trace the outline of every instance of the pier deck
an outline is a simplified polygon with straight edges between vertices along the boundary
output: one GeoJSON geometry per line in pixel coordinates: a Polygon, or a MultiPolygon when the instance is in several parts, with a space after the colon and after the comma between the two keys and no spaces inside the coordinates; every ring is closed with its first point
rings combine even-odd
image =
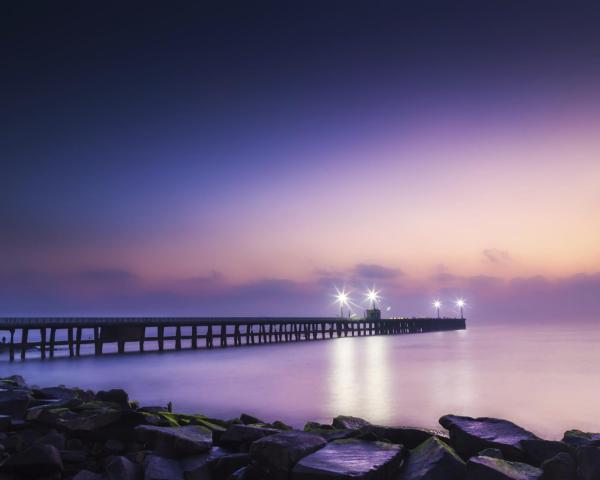
{"type": "Polygon", "coordinates": [[[70,357],[81,355],[81,345],[92,345],[94,355],[102,355],[104,344],[115,344],[119,353],[124,353],[126,343],[136,343],[139,352],[144,352],[146,342],[153,342],[159,351],[237,346],[248,345],[331,339],[352,336],[392,335],[466,329],[466,321],[461,318],[411,318],[371,320],[365,319],[346,319],[330,317],[221,317],[217,318],[195,317],[72,317],[65,318],[50,317],[46,318],[0,318],[0,338],[5,331],[7,340],[2,346],[9,351],[9,359],[13,361],[17,352],[24,361],[28,350],[39,349],[41,359],[54,356],[57,347],[67,347],[70,357]],[[39,333],[39,338],[34,340],[30,336],[30,332],[39,333]],[[57,338],[57,332],[62,333],[63,339],[57,338]]]}

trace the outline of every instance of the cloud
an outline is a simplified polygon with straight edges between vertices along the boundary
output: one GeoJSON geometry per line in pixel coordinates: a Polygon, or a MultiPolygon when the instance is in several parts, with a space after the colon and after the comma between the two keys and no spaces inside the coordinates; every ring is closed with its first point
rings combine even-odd
{"type": "Polygon", "coordinates": [[[356,265],[353,270],[354,274],[361,278],[370,279],[390,279],[398,277],[403,275],[402,271],[398,269],[386,267],[374,264],[368,264],[362,263],[356,265]]]}
{"type": "Polygon", "coordinates": [[[83,270],[79,273],[79,277],[85,281],[102,284],[115,282],[122,283],[135,281],[137,279],[137,275],[127,270],[114,268],[94,268],[83,270]]]}
{"type": "Polygon", "coordinates": [[[485,249],[482,252],[485,262],[496,264],[503,264],[511,261],[511,257],[507,251],[493,248],[485,249]]]}

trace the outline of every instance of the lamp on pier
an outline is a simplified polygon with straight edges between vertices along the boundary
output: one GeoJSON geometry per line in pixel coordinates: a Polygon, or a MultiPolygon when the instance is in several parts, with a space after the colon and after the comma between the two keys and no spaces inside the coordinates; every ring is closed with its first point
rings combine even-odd
{"type": "Polygon", "coordinates": [[[438,298],[437,300],[434,300],[433,305],[437,312],[437,318],[440,318],[440,312],[441,302],[438,298]]]}
{"type": "Polygon", "coordinates": [[[465,304],[465,300],[462,298],[460,298],[456,300],[456,306],[459,307],[460,311],[461,319],[465,318],[464,317],[463,312],[463,308],[465,304]]]}

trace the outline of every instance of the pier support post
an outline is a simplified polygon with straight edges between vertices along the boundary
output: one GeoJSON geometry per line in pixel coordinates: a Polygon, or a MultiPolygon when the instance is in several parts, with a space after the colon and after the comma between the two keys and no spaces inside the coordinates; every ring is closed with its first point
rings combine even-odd
{"type": "Polygon", "coordinates": [[[26,357],[26,351],[28,344],[28,328],[23,328],[22,330],[21,343],[21,358],[23,361],[26,357]]]}
{"type": "Polygon", "coordinates": [[[191,334],[192,338],[191,340],[193,349],[197,349],[198,348],[197,337],[197,326],[195,325],[193,326],[192,327],[192,332],[191,334]]]}
{"type": "Polygon", "coordinates": [[[213,338],[212,325],[209,324],[207,328],[206,341],[206,347],[209,348],[213,348],[213,338]]]}
{"type": "MultiPolygon", "coordinates": [[[[223,324],[221,324],[220,329],[220,346],[223,347],[227,347],[227,325],[223,324]]],[[[235,341],[235,336],[234,338],[234,343],[235,341]]]]}
{"type": "Polygon", "coordinates": [[[158,344],[159,350],[161,353],[164,349],[164,325],[163,327],[162,325],[157,327],[158,331],[158,344]]]}
{"type": "Polygon", "coordinates": [[[146,330],[144,325],[141,328],[141,332],[139,342],[139,350],[140,352],[144,352],[145,333],[146,330]]]}
{"type": "Polygon", "coordinates": [[[76,356],[80,356],[81,344],[82,331],[82,327],[77,327],[76,330],[76,356]]]}
{"type": "Polygon", "coordinates": [[[55,343],[56,329],[55,327],[51,327],[50,332],[50,353],[49,351],[50,358],[53,358],[54,356],[55,343]]]}
{"type": "Polygon", "coordinates": [[[9,354],[9,359],[10,361],[14,361],[14,353],[15,355],[14,348],[14,337],[15,329],[10,329],[10,335],[9,354]]]}
{"type": "Polygon", "coordinates": [[[40,329],[40,348],[41,358],[44,359],[46,358],[46,328],[44,327],[40,329]]]}
{"type": "Polygon", "coordinates": [[[181,350],[181,326],[178,325],[176,328],[176,343],[175,347],[177,351],[181,350]]]}
{"type": "Polygon", "coordinates": [[[73,339],[73,329],[72,327],[68,327],[68,340],[69,356],[72,357],[74,356],[73,339]]]}
{"type": "Polygon", "coordinates": [[[94,327],[94,354],[97,355],[101,355],[102,353],[102,343],[100,337],[100,327],[95,326],[97,327],[94,327]]]}

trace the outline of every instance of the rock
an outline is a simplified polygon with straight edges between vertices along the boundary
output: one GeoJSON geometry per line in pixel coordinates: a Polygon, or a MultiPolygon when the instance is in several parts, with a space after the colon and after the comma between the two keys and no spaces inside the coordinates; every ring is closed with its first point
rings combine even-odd
{"type": "Polygon", "coordinates": [[[229,453],[219,447],[213,447],[210,452],[188,456],[184,458],[181,462],[182,469],[186,480],[207,480],[211,478],[211,464],[218,458],[229,453]]]}
{"type": "Polygon", "coordinates": [[[88,459],[88,455],[87,451],[83,450],[61,450],[60,453],[63,462],[66,463],[75,463],[73,464],[84,463],[88,459]]]}
{"type": "Polygon", "coordinates": [[[106,465],[106,473],[108,480],[140,480],[142,477],[142,471],[141,467],[123,456],[114,456],[110,460],[106,465]]]}
{"type": "Polygon", "coordinates": [[[567,444],[575,448],[582,446],[600,446],[600,433],[595,433],[583,432],[579,430],[570,430],[565,432],[562,441],[567,444]]]}
{"type": "Polygon", "coordinates": [[[304,457],[325,446],[327,442],[324,438],[318,435],[306,432],[294,431],[287,431],[264,437],[252,443],[250,447],[250,457],[260,470],[271,479],[287,479],[289,472],[294,464],[304,457]]]}
{"type": "Polygon", "coordinates": [[[135,428],[137,434],[141,441],[155,448],[160,455],[177,457],[182,456],[205,452],[211,449],[212,443],[212,434],[210,430],[198,425],[191,425],[180,427],[162,427],[142,425],[135,428]]]}
{"type": "Polygon", "coordinates": [[[15,454],[10,457],[3,467],[6,471],[15,473],[20,476],[29,477],[33,477],[45,475],[52,475],[63,471],[63,465],[60,453],[56,448],[50,445],[35,445],[35,446],[15,454]]]}
{"type": "Polygon", "coordinates": [[[240,420],[244,425],[257,424],[264,424],[266,423],[262,420],[258,418],[248,414],[242,413],[240,416],[240,420]]]}
{"type": "Polygon", "coordinates": [[[575,453],[569,445],[559,441],[551,441],[538,439],[536,440],[522,440],[521,445],[525,453],[525,458],[528,463],[535,466],[540,466],[545,461],[555,456],[560,453],[565,453],[573,455],[575,453]]]}
{"type": "Polygon", "coordinates": [[[83,393],[82,391],[78,389],[68,388],[64,386],[59,386],[57,387],[51,387],[39,389],[35,391],[36,398],[66,401],[73,400],[78,400],[83,393]]]}
{"type": "Polygon", "coordinates": [[[443,437],[441,433],[433,430],[423,429],[412,427],[393,427],[374,425],[368,425],[360,429],[361,433],[371,432],[375,434],[377,440],[400,444],[409,449],[414,449],[433,436],[443,437]]]}
{"type": "Polygon", "coordinates": [[[127,392],[121,389],[113,389],[108,391],[99,391],[96,395],[96,399],[101,401],[114,403],[124,408],[129,408],[129,398],[127,392]]]}
{"type": "Polygon", "coordinates": [[[8,377],[0,378],[0,388],[8,388],[6,389],[15,388],[26,388],[27,386],[25,381],[23,377],[19,375],[13,375],[8,377]]]}
{"type": "Polygon", "coordinates": [[[155,455],[149,455],[144,460],[143,468],[144,470],[144,480],[184,480],[183,471],[179,463],[175,460],[162,457],[155,455]]]}
{"type": "Polygon", "coordinates": [[[33,399],[28,391],[15,389],[11,390],[4,390],[0,389],[0,415],[6,415],[18,418],[23,418],[29,405],[33,399]]]}
{"type": "Polygon", "coordinates": [[[478,453],[478,456],[485,456],[489,457],[502,459],[504,458],[501,451],[499,449],[495,448],[486,448],[478,453]]]}
{"type": "Polygon", "coordinates": [[[233,424],[220,436],[219,443],[220,445],[226,448],[231,448],[242,451],[247,451],[250,444],[251,443],[265,436],[279,433],[279,430],[268,428],[264,428],[256,426],[243,424],[233,424]]]}
{"type": "Polygon", "coordinates": [[[82,470],[76,474],[72,479],[73,480],[105,480],[105,477],[100,474],[87,470],[82,470]]]}
{"type": "Polygon", "coordinates": [[[66,441],[64,435],[56,431],[50,431],[50,432],[36,439],[34,443],[43,444],[48,444],[53,446],[59,450],[64,449],[66,441]]]}
{"type": "Polygon", "coordinates": [[[334,441],[317,451],[299,460],[292,470],[291,480],[319,480],[324,478],[386,480],[394,478],[402,461],[404,450],[402,446],[381,442],[368,442],[356,439],[334,441]]]}
{"type": "Polygon", "coordinates": [[[84,444],[82,440],[78,438],[68,438],[65,443],[65,447],[70,450],[77,450],[82,449],[84,448],[84,444]]]}
{"type": "Polygon", "coordinates": [[[435,437],[431,437],[419,446],[411,451],[402,471],[401,480],[455,480],[463,478],[466,470],[465,462],[447,445],[435,437]]]}
{"type": "Polygon", "coordinates": [[[106,451],[112,454],[118,454],[123,452],[126,450],[126,446],[119,440],[114,438],[110,438],[105,444],[104,447],[106,451]]]}
{"type": "Polygon", "coordinates": [[[475,418],[451,415],[445,415],[440,420],[440,424],[450,432],[450,443],[464,459],[475,455],[480,451],[486,448],[498,448],[508,460],[519,460],[523,458],[523,451],[521,443],[524,440],[538,440],[537,436],[517,425],[506,420],[485,417],[481,418],[475,418]]]}
{"type": "Polygon", "coordinates": [[[221,456],[211,461],[210,464],[211,471],[214,477],[218,479],[225,479],[237,470],[248,465],[251,457],[246,453],[236,453],[233,454],[221,456]]]}
{"type": "Polygon", "coordinates": [[[513,462],[491,457],[478,456],[470,458],[467,464],[467,471],[466,480],[540,480],[543,474],[542,470],[524,463],[517,462],[513,462]]]}
{"type": "Polygon", "coordinates": [[[293,427],[289,425],[288,425],[283,422],[279,420],[276,420],[270,425],[274,428],[280,430],[288,431],[293,430],[293,427]]]}
{"type": "Polygon", "coordinates": [[[9,430],[11,426],[12,418],[10,415],[0,415],[0,432],[8,431],[9,430]]]}
{"type": "Polygon", "coordinates": [[[589,445],[585,445],[577,448],[577,463],[578,465],[577,472],[579,480],[598,480],[600,477],[600,448],[589,445]]]}
{"type": "Polygon", "coordinates": [[[575,480],[577,471],[576,464],[572,456],[566,453],[558,453],[557,455],[545,461],[540,465],[544,473],[543,478],[545,480],[575,480]]]}
{"type": "Polygon", "coordinates": [[[332,424],[334,428],[341,429],[349,429],[353,430],[358,429],[371,425],[368,421],[357,417],[347,416],[338,416],[333,419],[332,424]]]}

